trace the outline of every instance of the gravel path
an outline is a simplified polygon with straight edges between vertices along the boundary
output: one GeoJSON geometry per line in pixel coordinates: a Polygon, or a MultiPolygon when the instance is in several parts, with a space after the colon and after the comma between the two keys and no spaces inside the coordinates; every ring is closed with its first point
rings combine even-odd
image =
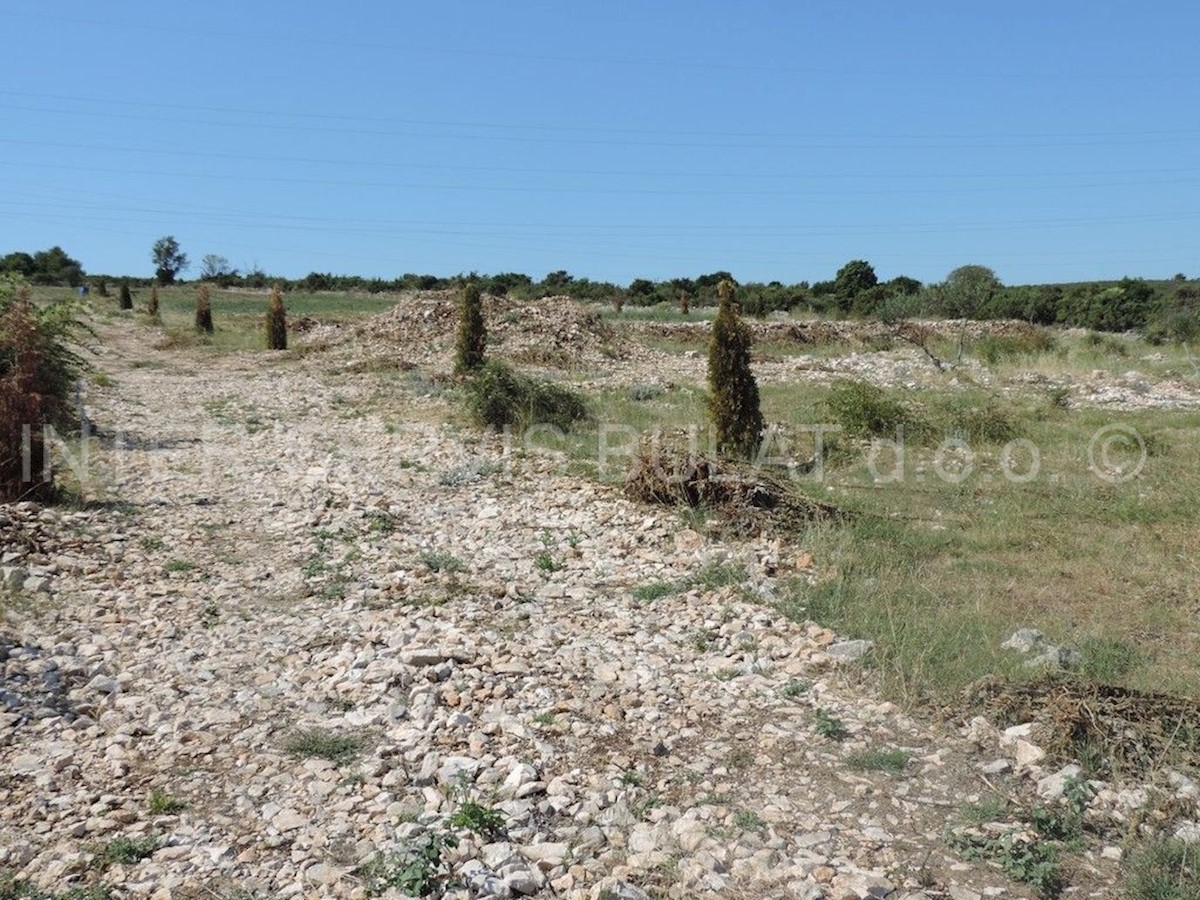
{"type": "MultiPolygon", "coordinates": [[[[114,382],[89,396],[90,417],[105,434],[91,460],[110,501],[79,511],[0,506],[4,581],[16,590],[0,639],[0,867],[49,890],[105,882],[121,897],[365,897],[413,846],[431,847],[451,897],[980,898],[1033,896],[987,863],[965,861],[948,849],[943,833],[961,805],[1006,782],[996,745],[909,716],[876,696],[853,658],[864,649],[819,627],[788,622],[768,603],[781,576],[819,577],[821,561],[777,541],[717,543],[686,529],[672,512],[631,504],[613,488],[562,475],[551,459],[504,453],[498,441],[444,423],[439,401],[407,391],[399,377],[339,371],[332,355],[221,356],[152,349],[152,331],[109,331],[100,367],[114,382]],[[853,767],[862,751],[895,751],[899,772],[853,767]],[[439,849],[433,839],[450,833],[458,845],[439,849]]],[[[1116,864],[1096,858],[1094,877],[1110,881],[1116,864]]]]}

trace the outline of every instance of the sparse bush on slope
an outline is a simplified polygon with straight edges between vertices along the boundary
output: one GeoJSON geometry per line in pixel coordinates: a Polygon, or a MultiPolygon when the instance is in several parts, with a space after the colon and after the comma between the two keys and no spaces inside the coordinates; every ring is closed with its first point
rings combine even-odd
{"type": "Polygon", "coordinates": [[[0,501],[21,498],[48,501],[53,497],[53,484],[43,480],[43,434],[45,425],[66,427],[71,418],[70,401],[79,372],[85,367],[83,361],[69,346],[70,339],[79,328],[73,301],[64,301],[39,309],[33,306],[22,283],[11,278],[0,278],[0,501]]]}

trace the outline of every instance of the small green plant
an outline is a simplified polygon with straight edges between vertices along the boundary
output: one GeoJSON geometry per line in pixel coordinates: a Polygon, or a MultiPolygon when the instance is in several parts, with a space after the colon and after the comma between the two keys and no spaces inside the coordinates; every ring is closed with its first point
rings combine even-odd
{"type": "Polygon", "coordinates": [[[153,815],[165,815],[177,813],[185,809],[187,805],[185,801],[165,791],[155,789],[148,798],[147,805],[148,811],[153,815]]]}
{"type": "Polygon", "coordinates": [[[170,573],[183,573],[192,571],[197,568],[196,564],[189,561],[177,559],[169,559],[163,566],[165,572],[170,573]]]}
{"type": "Polygon", "coordinates": [[[641,787],[643,783],[642,774],[635,769],[628,769],[623,771],[620,778],[620,782],[623,786],[632,787],[641,787]]]}
{"type": "Polygon", "coordinates": [[[467,567],[464,561],[450,553],[437,551],[423,551],[418,557],[420,562],[431,572],[441,572],[453,574],[465,572],[467,567]]]}
{"type": "Polygon", "coordinates": [[[721,453],[744,458],[752,457],[758,449],[764,426],[758,387],[750,366],[752,335],[751,328],[739,319],[733,282],[725,278],[718,286],[719,306],[710,337],[708,361],[709,414],[714,426],[717,449],[721,453]]]}
{"type": "Polygon", "coordinates": [[[94,849],[94,864],[101,868],[107,868],[113,864],[132,865],[152,855],[161,845],[161,840],[154,836],[135,838],[121,836],[113,839],[107,843],[94,849]]]}
{"type": "Polygon", "coordinates": [[[965,803],[960,809],[961,817],[970,824],[979,825],[1001,821],[1004,817],[1007,810],[1007,802],[1004,798],[997,796],[990,796],[973,803],[965,803]]]}
{"type": "Polygon", "coordinates": [[[361,738],[355,735],[337,734],[318,728],[297,731],[286,739],[283,746],[286,752],[299,757],[316,757],[326,759],[337,764],[344,764],[355,758],[362,749],[363,742],[361,738]]]}
{"type": "Polygon", "coordinates": [[[501,813],[492,807],[468,799],[462,801],[457,809],[447,820],[451,827],[464,828],[487,841],[493,840],[505,832],[505,822],[501,813]]]}
{"type": "Polygon", "coordinates": [[[471,282],[464,287],[460,303],[454,367],[456,374],[466,374],[477,370],[483,366],[487,339],[487,331],[483,316],[482,294],[478,283],[471,282]]]}
{"type": "Polygon", "coordinates": [[[537,569],[545,574],[551,574],[559,571],[564,568],[564,563],[548,551],[541,551],[536,556],[534,561],[537,569]]]}
{"type": "Polygon", "coordinates": [[[759,831],[766,828],[767,823],[762,818],[759,814],[754,811],[745,809],[739,809],[734,815],[733,820],[733,824],[738,828],[744,831],[759,831]]]}
{"type": "Polygon", "coordinates": [[[630,387],[626,394],[627,398],[633,402],[644,402],[657,399],[665,393],[665,389],[658,385],[648,384],[637,384],[630,387]]]}
{"type": "Polygon", "coordinates": [[[633,593],[633,597],[640,602],[651,602],[676,592],[677,588],[668,582],[656,581],[640,585],[634,588],[633,593]]]}
{"type": "Polygon", "coordinates": [[[551,711],[545,711],[535,714],[532,721],[539,726],[548,727],[553,725],[555,721],[555,714],[551,711]]]}
{"type": "Polygon", "coordinates": [[[448,880],[449,874],[444,852],[457,846],[457,841],[453,834],[444,830],[428,832],[410,840],[401,850],[375,857],[360,869],[367,896],[379,896],[394,888],[405,896],[426,897],[436,894],[448,880]]]}
{"type": "Polygon", "coordinates": [[[715,562],[706,565],[688,579],[689,586],[702,588],[706,590],[716,590],[727,586],[743,584],[747,578],[746,566],[730,563],[724,564],[715,562]]]}
{"type": "Polygon", "coordinates": [[[1133,849],[1128,855],[1124,875],[1124,884],[1130,900],[1200,900],[1200,845],[1173,839],[1158,839],[1133,849]]]}
{"type": "Polygon", "coordinates": [[[792,678],[781,688],[781,693],[785,698],[792,699],[796,698],[808,692],[811,687],[811,682],[801,679],[792,678]]]}
{"type": "Polygon", "coordinates": [[[991,861],[999,865],[1007,874],[1037,891],[1041,897],[1051,900],[1059,896],[1064,886],[1064,880],[1059,865],[1059,845],[1053,842],[1029,838],[1014,830],[995,836],[966,833],[950,835],[949,843],[967,859],[991,861]]]}
{"type": "Polygon", "coordinates": [[[110,900],[114,888],[104,884],[88,887],[73,887],[59,893],[51,893],[43,891],[26,881],[18,879],[10,873],[0,871],[0,900],[110,900]]]}
{"type": "Polygon", "coordinates": [[[286,350],[288,345],[287,334],[286,311],[284,306],[281,292],[278,283],[271,290],[269,307],[266,317],[267,349],[279,351],[286,350]]]}
{"type": "Polygon", "coordinates": [[[161,550],[165,545],[161,538],[155,537],[146,537],[141,539],[139,543],[143,550],[150,552],[161,550]]]}
{"type": "Polygon", "coordinates": [[[471,797],[471,787],[465,776],[461,776],[454,788],[454,793],[457,799],[456,809],[447,820],[447,825],[451,828],[464,828],[486,841],[494,840],[505,833],[506,827],[503,815],[493,807],[479,802],[471,797]]]}
{"type": "Polygon", "coordinates": [[[713,677],[719,681],[730,681],[743,673],[738,669],[731,667],[722,667],[713,672],[713,677]]]}
{"type": "Polygon", "coordinates": [[[897,774],[903,771],[911,755],[901,750],[865,750],[848,754],[845,761],[849,768],[859,771],[879,771],[897,774]]]}
{"type": "Polygon", "coordinates": [[[1145,654],[1133,645],[1118,639],[1089,637],[1080,644],[1079,649],[1082,659],[1080,670],[1085,677],[1104,684],[1115,684],[1124,676],[1145,664],[1147,660],[1145,654]]]}
{"type": "Polygon", "coordinates": [[[822,737],[839,742],[847,738],[851,734],[842,720],[825,708],[818,708],[816,712],[815,731],[822,737]]]}

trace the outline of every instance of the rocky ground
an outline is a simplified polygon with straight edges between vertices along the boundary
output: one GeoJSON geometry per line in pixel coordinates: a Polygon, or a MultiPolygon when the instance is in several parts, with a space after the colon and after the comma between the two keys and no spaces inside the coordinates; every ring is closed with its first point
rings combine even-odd
{"type": "MultiPolygon", "coordinates": [[[[782,577],[823,578],[822,563],[800,547],[767,539],[720,543],[688,529],[672,511],[633,504],[615,488],[568,476],[550,459],[506,452],[499,441],[445,424],[436,401],[391,379],[382,404],[380,377],[315,353],[226,355],[154,350],[152,331],[104,329],[99,369],[114,380],[89,396],[89,415],[101,433],[89,461],[96,503],[78,510],[18,504],[0,508],[7,613],[0,634],[0,870],[49,890],[104,882],[120,897],[362,897],[400,885],[406,857],[456,897],[974,898],[1035,896],[996,867],[950,849],[945,836],[964,804],[994,796],[1058,799],[1065,778],[1042,760],[1034,732],[917,720],[877,696],[857,660],[871,648],[777,614],[770,604],[782,577]]],[[[1079,853],[1075,896],[1112,896],[1121,850],[1098,842],[1079,853]]],[[[1126,816],[1141,802],[1112,786],[1096,785],[1093,816],[1126,816]]],[[[1179,775],[1182,800],[1197,787],[1179,775]]]]}

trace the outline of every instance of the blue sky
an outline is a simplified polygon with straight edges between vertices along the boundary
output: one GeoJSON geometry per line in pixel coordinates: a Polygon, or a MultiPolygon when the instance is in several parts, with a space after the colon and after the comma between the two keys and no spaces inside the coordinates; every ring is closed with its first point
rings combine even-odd
{"type": "Polygon", "coordinates": [[[293,277],[320,270],[391,278],[405,272],[520,271],[538,277],[553,269],[616,282],[730,270],[741,280],[825,280],[850,258],[870,259],[882,279],[904,274],[932,283],[966,262],[990,265],[1007,284],[1200,272],[1200,68],[1195,64],[1200,7],[1195,3],[1011,2],[1002,4],[833,2],[383,3],[300,4],[261,0],[177,4],[140,2],[30,4],[0,1],[5,57],[0,99],[0,253],[61,245],[93,272],[150,275],[153,240],[172,233],[194,261],[214,252],[238,267],[293,277]]]}

